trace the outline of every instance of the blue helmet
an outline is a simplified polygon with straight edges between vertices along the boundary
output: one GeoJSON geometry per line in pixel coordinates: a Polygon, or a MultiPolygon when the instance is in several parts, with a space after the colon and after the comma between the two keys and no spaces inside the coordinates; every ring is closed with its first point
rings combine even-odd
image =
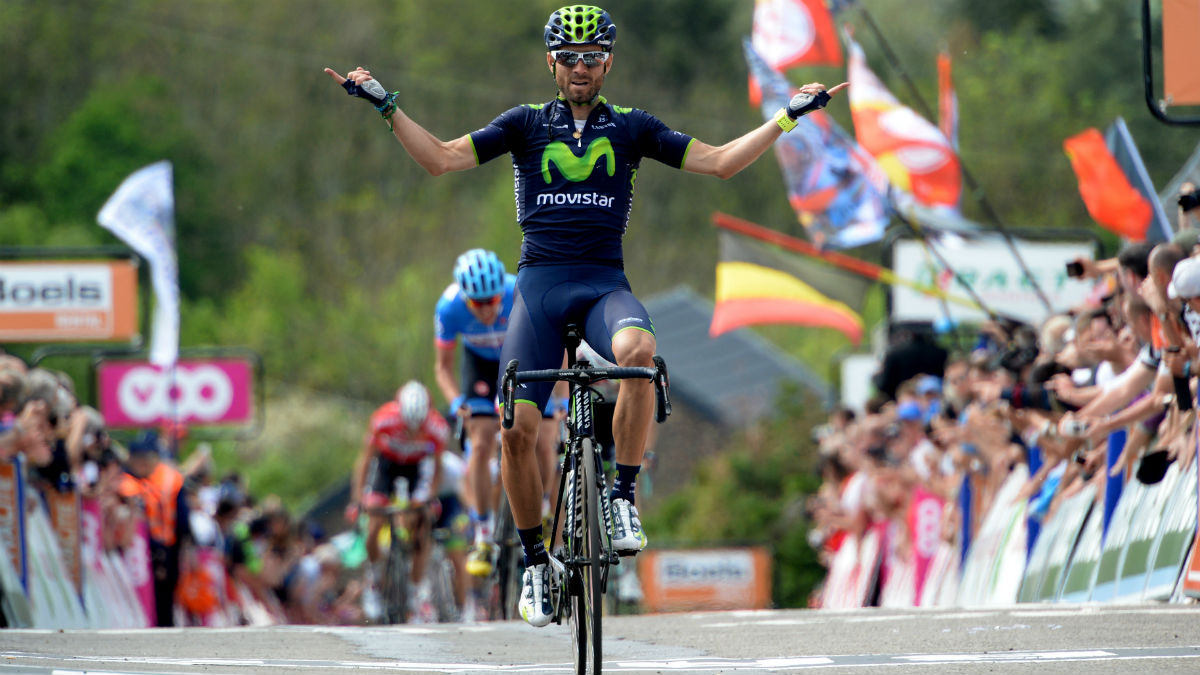
{"type": "Polygon", "coordinates": [[[504,265],[493,252],[483,249],[472,249],[459,256],[455,264],[454,277],[464,295],[470,300],[485,300],[504,293],[506,273],[504,265]]]}

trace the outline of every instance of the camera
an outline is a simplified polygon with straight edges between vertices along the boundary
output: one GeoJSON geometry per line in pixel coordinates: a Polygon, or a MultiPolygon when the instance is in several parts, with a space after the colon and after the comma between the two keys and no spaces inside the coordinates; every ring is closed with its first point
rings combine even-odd
{"type": "Polygon", "coordinates": [[[819,443],[832,436],[835,431],[832,425],[828,424],[822,424],[812,428],[811,433],[811,437],[814,442],[819,443]]]}
{"type": "Polygon", "coordinates": [[[1075,437],[1083,436],[1087,431],[1088,425],[1085,421],[1077,419],[1071,419],[1064,422],[1063,427],[1063,431],[1064,435],[1075,437]]]}
{"type": "Polygon", "coordinates": [[[1072,261],[1065,264],[1067,277],[1078,278],[1083,276],[1084,270],[1082,262],[1078,261],[1072,261]]]}
{"type": "Polygon", "coordinates": [[[1194,209],[1198,206],[1200,206],[1200,189],[1195,189],[1189,192],[1181,194],[1178,199],[1179,207],[1185,212],[1194,209]]]}

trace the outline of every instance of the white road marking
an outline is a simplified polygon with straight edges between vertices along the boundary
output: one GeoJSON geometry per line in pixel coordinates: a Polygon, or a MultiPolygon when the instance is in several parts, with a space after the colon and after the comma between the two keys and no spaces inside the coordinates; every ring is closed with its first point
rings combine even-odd
{"type": "MultiPolygon", "coordinates": [[[[1029,663],[1200,658],[1200,646],[1158,648],[926,654],[808,656],[743,659],[704,657],[647,660],[614,660],[605,662],[605,671],[625,673],[686,672],[766,672],[831,667],[860,667],[934,665],[956,666],[965,663],[1029,663]]],[[[528,664],[445,663],[393,661],[350,661],[291,659],[248,659],[96,656],[84,657],[67,657],[19,652],[0,652],[0,671],[27,667],[41,661],[136,664],[140,666],[209,667],[252,667],[264,671],[296,672],[311,669],[336,670],[363,670],[399,672],[433,672],[454,675],[461,673],[570,673],[574,668],[568,663],[528,664]]],[[[54,669],[52,675],[135,675],[121,672],[64,669],[54,669]]]]}
{"type": "Polygon", "coordinates": [[[972,662],[1072,660],[1087,659],[1099,659],[1105,657],[1116,657],[1117,653],[1092,649],[1091,651],[1031,652],[990,653],[978,654],[936,654],[893,657],[903,661],[939,663],[972,662]]]}

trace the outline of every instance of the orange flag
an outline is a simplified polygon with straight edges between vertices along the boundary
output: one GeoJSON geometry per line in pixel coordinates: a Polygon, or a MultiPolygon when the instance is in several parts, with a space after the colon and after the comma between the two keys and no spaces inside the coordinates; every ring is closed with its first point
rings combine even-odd
{"type": "Polygon", "coordinates": [[[1144,241],[1152,216],[1151,206],[1143,196],[1133,187],[1109,150],[1102,134],[1096,128],[1091,128],[1067,139],[1062,143],[1078,179],[1080,193],[1092,218],[1107,229],[1130,240],[1144,241]]]}

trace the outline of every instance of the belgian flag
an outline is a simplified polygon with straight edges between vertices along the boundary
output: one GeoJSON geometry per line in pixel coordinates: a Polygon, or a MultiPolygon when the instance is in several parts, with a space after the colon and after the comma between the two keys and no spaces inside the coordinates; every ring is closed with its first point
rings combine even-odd
{"type": "Polygon", "coordinates": [[[741,327],[760,324],[789,324],[832,328],[844,334],[856,345],[862,341],[863,321],[855,307],[861,307],[863,297],[871,281],[861,276],[838,269],[823,262],[782,253],[745,237],[722,231],[720,235],[720,258],[716,271],[716,301],[710,332],[713,337],[741,327]]]}

